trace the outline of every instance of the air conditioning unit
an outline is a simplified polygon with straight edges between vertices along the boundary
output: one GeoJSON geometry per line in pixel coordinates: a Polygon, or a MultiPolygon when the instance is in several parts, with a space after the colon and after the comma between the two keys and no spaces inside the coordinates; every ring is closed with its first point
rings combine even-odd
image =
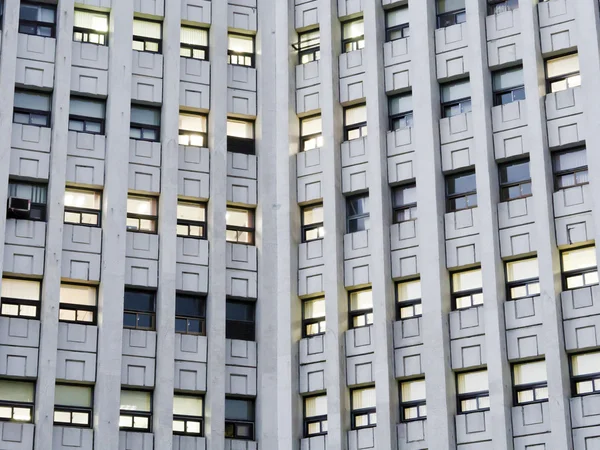
{"type": "Polygon", "coordinates": [[[8,202],[8,214],[9,218],[29,218],[31,210],[31,201],[28,199],[13,197],[9,197],[8,202]]]}

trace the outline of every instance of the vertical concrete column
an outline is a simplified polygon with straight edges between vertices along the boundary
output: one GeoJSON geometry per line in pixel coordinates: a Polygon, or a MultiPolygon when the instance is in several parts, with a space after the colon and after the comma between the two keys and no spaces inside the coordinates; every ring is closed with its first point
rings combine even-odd
{"type": "Polygon", "coordinates": [[[367,136],[370,210],[369,248],[371,254],[370,267],[373,301],[373,331],[376,344],[374,357],[377,419],[376,437],[377,445],[382,447],[395,448],[398,442],[396,428],[399,421],[399,406],[398,387],[394,373],[393,324],[395,317],[394,293],[391,275],[390,241],[391,207],[390,190],[387,174],[387,109],[383,63],[383,51],[385,20],[384,12],[380,0],[366,0],[364,5],[366,74],[365,75],[365,94],[367,101],[367,121],[369,132],[367,136]]]}
{"type": "Polygon", "coordinates": [[[548,379],[550,426],[554,448],[569,450],[573,448],[570,426],[570,410],[569,406],[570,390],[568,363],[564,345],[561,305],[559,295],[561,290],[559,253],[556,244],[552,199],[553,187],[551,157],[548,146],[544,101],[545,95],[545,71],[540,49],[540,38],[538,27],[537,1],[520,0],[519,5],[521,20],[522,37],[523,71],[526,95],[526,115],[528,123],[525,148],[529,149],[532,184],[536,222],[535,227],[536,232],[540,287],[540,296],[543,303],[543,338],[546,351],[545,355],[548,379]]]}
{"type": "Polygon", "coordinates": [[[159,204],[158,229],[160,234],[159,247],[159,279],[157,297],[157,315],[156,380],[153,401],[153,424],[155,448],[167,450],[172,449],[173,395],[174,385],[173,372],[174,359],[176,272],[177,240],[177,201],[178,179],[178,135],[180,60],[180,42],[181,8],[177,7],[165,8],[165,17],[163,25],[163,53],[164,57],[163,78],[163,93],[161,117],[161,141],[162,145],[161,166],[161,186],[159,204]]]}
{"type": "Polygon", "coordinates": [[[347,440],[346,433],[350,426],[349,396],[346,384],[345,338],[344,333],[348,327],[348,301],[343,279],[343,236],[345,232],[345,205],[341,187],[341,168],[340,145],[342,141],[343,113],[339,101],[339,58],[341,43],[341,29],[337,14],[337,0],[318,0],[321,41],[320,75],[321,79],[320,101],[322,118],[323,140],[322,154],[323,160],[322,189],[324,212],[324,285],[327,327],[325,339],[325,352],[327,356],[325,368],[325,383],[327,391],[328,430],[327,441],[327,449],[345,448],[347,440]]]}
{"type": "Polygon", "coordinates": [[[225,1],[211,2],[212,12],[210,35],[211,83],[211,109],[209,119],[210,177],[210,200],[208,206],[208,223],[213,225],[208,229],[209,244],[209,288],[207,300],[207,329],[208,343],[207,390],[205,401],[205,432],[207,440],[207,448],[214,450],[225,450],[224,431],[225,383],[225,316],[226,294],[226,222],[227,146],[226,142],[227,98],[227,25],[228,3],[225,1]]]}
{"type": "Polygon", "coordinates": [[[445,211],[445,181],[442,173],[439,130],[440,110],[439,86],[436,77],[435,47],[434,36],[436,25],[436,0],[418,1],[410,0],[409,7],[411,30],[410,44],[412,61],[411,78],[418,81],[413,86],[414,139],[418,160],[416,172],[420,243],[419,243],[418,266],[421,273],[424,353],[422,362],[425,374],[427,411],[427,436],[429,448],[443,450],[456,448],[454,417],[456,409],[454,375],[451,369],[449,339],[450,288],[445,253],[444,215],[445,211]]]}
{"type": "Polygon", "coordinates": [[[94,440],[106,448],[114,449],[119,448],[119,410],[120,400],[122,349],[123,303],[125,276],[126,224],[128,181],[128,158],[131,100],[133,2],[114,0],[110,17],[108,91],[106,114],[106,138],[105,179],[103,195],[102,222],[103,226],[102,243],[101,278],[98,302],[98,340],[97,369],[94,407],[94,440]]]}

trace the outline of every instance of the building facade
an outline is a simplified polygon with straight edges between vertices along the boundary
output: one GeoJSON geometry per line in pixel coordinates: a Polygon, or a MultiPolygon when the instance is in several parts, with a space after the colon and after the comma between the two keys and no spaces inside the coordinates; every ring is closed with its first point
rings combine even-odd
{"type": "Polygon", "coordinates": [[[0,61],[0,202],[7,206],[0,222],[0,448],[10,450],[389,450],[600,450],[600,298],[595,241],[600,235],[600,161],[598,129],[600,124],[600,14],[597,0],[129,0],[1,0],[0,61]]]}

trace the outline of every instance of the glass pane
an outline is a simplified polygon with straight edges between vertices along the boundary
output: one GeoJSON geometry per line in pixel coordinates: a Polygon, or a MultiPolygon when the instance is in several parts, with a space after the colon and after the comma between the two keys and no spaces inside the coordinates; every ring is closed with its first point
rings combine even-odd
{"type": "Polygon", "coordinates": [[[320,396],[305,398],[305,410],[306,418],[312,417],[316,416],[327,415],[327,395],[320,395],[320,396]]]}
{"type": "Polygon", "coordinates": [[[372,289],[366,289],[360,291],[350,292],[350,305],[351,311],[354,311],[373,308],[372,289]]]}
{"type": "Polygon", "coordinates": [[[596,257],[595,246],[565,251],[562,252],[563,271],[569,271],[593,267],[596,267],[596,257]]]}
{"type": "Polygon", "coordinates": [[[102,100],[87,99],[76,97],[71,97],[70,102],[70,107],[69,111],[70,115],[94,118],[99,119],[105,119],[105,102],[102,100]]]}
{"type": "Polygon", "coordinates": [[[412,94],[406,94],[402,95],[399,95],[389,98],[389,114],[394,115],[403,113],[408,112],[413,110],[412,99],[412,94]]]}
{"type": "Polygon", "coordinates": [[[420,280],[421,279],[398,283],[397,285],[398,301],[403,301],[419,299],[421,298],[421,284],[420,280]]]}
{"type": "Polygon", "coordinates": [[[358,20],[355,20],[343,23],[343,38],[346,39],[356,38],[360,37],[364,35],[364,22],[363,18],[358,20]]]}
{"type": "Polygon", "coordinates": [[[248,139],[254,139],[254,124],[253,122],[230,119],[227,119],[227,136],[243,138],[248,139]]]}
{"type": "Polygon", "coordinates": [[[248,36],[229,34],[228,37],[228,50],[238,53],[254,53],[254,41],[252,37],[248,36]]]}
{"type": "Polygon", "coordinates": [[[74,26],[79,28],[83,28],[92,29],[96,31],[104,33],[108,31],[108,15],[96,12],[80,10],[75,10],[74,15],[74,26]]]}
{"type": "Polygon", "coordinates": [[[496,91],[522,86],[524,84],[523,75],[523,71],[522,67],[518,67],[499,71],[493,73],[493,89],[496,91]]]}
{"type": "Polygon", "coordinates": [[[161,39],[161,24],[158,22],[154,22],[138,19],[134,19],[133,24],[133,36],[140,36],[155,39],[161,39]]]}
{"type": "Polygon", "coordinates": [[[481,269],[472,270],[454,273],[452,275],[452,286],[453,292],[457,292],[482,288],[482,284],[481,269]]]}
{"type": "Polygon", "coordinates": [[[509,282],[521,280],[526,279],[538,278],[539,274],[539,270],[537,258],[530,258],[528,259],[520,260],[506,263],[507,275],[507,281],[509,282]]]}
{"type": "Polygon", "coordinates": [[[244,302],[226,301],[226,316],[227,320],[248,321],[254,321],[254,310],[255,308],[254,303],[248,302],[244,302]]]}
{"type": "Polygon", "coordinates": [[[317,298],[319,299],[304,300],[304,319],[309,319],[316,318],[325,317],[325,298],[317,298]]]}
{"type": "Polygon", "coordinates": [[[39,281],[4,278],[3,277],[1,285],[0,297],[5,298],[9,298],[29,300],[34,300],[38,301],[40,298],[41,283],[39,281]]]}
{"type": "Polygon", "coordinates": [[[527,390],[523,391],[519,391],[517,395],[517,399],[518,403],[523,403],[530,402],[534,400],[534,397],[533,390],[527,390]]]}
{"type": "Polygon", "coordinates": [[[555,172],[568,170],[581,167],[586,167],[587,165],[586,150],[584,149],[579,150],[561,153],[557,153],[553,154],[553,163],[555,172]]]}
{"type": "Polygon", "coordinates": [[[121,390],[120,401],[120,410],[134,411],[151,412],[151,396],[150,392],[137,391],[129,390],[121,390]]]}
{"type": "Polygon", "coordinates": [[[202,417],[203,413],[203,399],[200,397],[198,397],[175,395],[174,398],[173,414],[176,415],[192,416],[197,417],[202,417]]]}
{"type": "Polygon", "coordinates": [[[365,104],[347,108],[344,110],[345,118],[345,122],[346,126],[364,122],[366,122],[367,118],[367,113],[366,106],[365,104]]]}
{"type": "Polygon", "coordinates": [[[30,422],[32,421],[31,413],[31,409],[30,408],[26,408],[14,407],[13,410],[13,418],[15,421],[30,422]]]}
{"type": "Polygon", "coordinates": [[[488,381],[487,370],[482,370],[480,371],[461,373],[458,374],[458,393],[461,394],[484,391],[488,391],[488,381]]]}
{"type": "Polygon", "coordinates": [[[230,226],[247,227],[252,227],[251,219],[250,215],[250,211],[246,210],[227,208],[226,217],[226,224],[230,226]]]}
{"type": "Polygon", "coordinates": [[[131,123],[141,124],[145,125],[156,126],[160,126],[160,117],[161,113],[159,108],[144,107],[136,105],[132,105],[131,110],[131,123]]]}
{"type": "Polygon", "coordinates": [[[34,403],[34,382],[21,382],[6,380],[0,380],[0,400],[10,402],[17,402],[34,403]]]}
{"type": "Polygon", "coordinates": [[[469,192],[476,191],[476,177],[475,173],[469,173],[465,174],[452,176],[447,179],[447,192],[449,195],[466,193],[469,192]]]}
{"type": "Polygon", "coordinates": [[[92,407],[92,387],[56,384],[55,389],[55,405],[65,406],[86,407],[92,407]]]}
{"type": "Polygon", "coordinates": [[[134,417],[133,420],[133,425],[135,428],[142,429],[148,429],[149,425],[149,418],[145,417],[134,417]]]}
{"type": "Polygon", "coordinates": [[[136,311],[155,312],[155,293],[148,291],[138,291],[126,289],[124,293],[124,309],[132,311],[136,311]]]}
{"type": "Polygon", "coordinates": [[[121,415],[119,419],[119,427],[124,428],[131,428],[133,425],[133,418],[129,416],[125,416],[121,415]]]}
{"type": "Polygon", "coordinates": [[[305,136],[320,133],[322,132],[322,121],[321,116],[312,117],[308,118],[302,120],[301,125],[301,130],[302,136],[305,136]]]}
{"type": "Polygon", "coordinates": [[[408,186],[402,186],[394,189],[393,195],[394,203],[394,207],[400,207],[411,204],[416,203],[417,199],[416,194],[416,185],[410,185],[408,186]]]}
{"type": "Polygon", "coordinates": [[[188,421],[187,424],[187,432],[190,433],[199,434],[201,429],[201,427],[200,422],[194,421],[188,421]]]}
{"type": "Polygon", "coordinates": [[[547,380],[546,367],[545,361],[537,361],[533,362],[513,365],[514,382],[516,386],[526,384],[542,382],[547,380]]]}
{"type": "Polygon", "coordinates": [[[579,63],[578,54],[573,54],[567,56],[551,59],[546,62],[547,68],[547,76],[550,78],[576,72],[579,72],[579,63]]]}
{"type": "Polygon", "coordinates": [[[468,79],[466,80],[443,84],[441,87],[441,95],[442,103],[450,102],[465,98],[471,97],[470,82],[468,79]]]}
{"type": "Polygon", "coordinates": [[[512,163],[507,165],[501,166],[500,175],[501,183],[513,183],[531,179],[530,178],[529,165],[529,161],[521,161],[523,162],[512,163]]]}
{"type": "Polygon", "coordinates": [[[226,398],[225,403],[225,420],[241,420],[254,421],[254,405],[253,401],[249,400],[236,399],[226,398]]]}
{"type": "Polygon", "coordinates": [[[22,108],[34,110],[39,111],[50,111],[50,104],[51,98],[49,94],[39,93],[40,92],[24,91],[16,90],[14,97],[14,107],[18,108],[22,108]]]}
{"type": "Polygon", "coordinates": [[[369,214],[368,201],[368,195],[359,195],[361,196],[356,196],[348,198],[347,203],[347,216],[355,216],[363,214],[369,214]]]}
{"type": "Polygon", "coordinates": [[[387,23],[387,27],[389,28],[407,23],[409,22],[409,11],[408,7],[399,7],[401,8],[396,8],[387,12],[386,17],[387,23]]]}
{"type": "Polygon", "coordinates": [[[424,400],[426,397],[425,379],[421,380],[418,380],[406,382],[401,383],[401,394],[402,402],[406,402],[424,400]]]}
{"type": "Polygon", "coordinates": [[[157,213],[157,202],[155,198],[129,196],[127,200],[127,212],[132,214],[145,215],[155,216],[157,213]]]}
{"type": "Polygon", "coordinates": [[[89,414],[86,412],[73,412],[72,415],[72,423],[75,424],[81,425],[85,425],[89,423],[89,414]]]}
{"type": "Polygon", "coordinates": [[[323,222],[323,208],[322,204],[317,206],[309,207],[305,207],[303,210],[303,215],[304,225],[309,225],[323,222]]]}
{"type": "Polygon", "coordinates": [[[195,296],[178,294],[176,296],[176,315],[180,316],[197,317],[204,317],[204,299],[195,296]]]}
{"type": "Polygon", "coordinates": [[[185,432],[185,422],[181,420],[174,420],[173,423],[173,431],[176,432],[185,432]]]}
{"type": "Polygon", "coordinates": [[[375,399],[375,386],[370,388],[356,389],[352,391],[352,406],[353,410],[375,407],[376,404],[375,399]]]}
{"type": "Polygon", "coordinates": [[[99,192],[80,190],[66,189],[64,198],[65,206],[75,207],[78,208],[93,209],[100,210],[100,200],[101,196],[99,192]]]}
{"type": "Polygon", "coordinates": [[[186,26],[182,26],[180,36],[181,34],[181,43],[200,46],[208,46],[208,30],[200,28],[194,28],[186,26]]]}
{"type": "Polygon", "coordinates": [[[600,352],[593,352],[591,353],[586,353],[572,356],[572,365],[573,375],[576,376],[591,374],[600,372],[600,352]]]}
{"type": "Polygon", "coordinates": [[[177,209],[177,219],[189,220],[194,221],[205,221],[205,209],[204,205],[197,204],[191,203],[178,202],[177,209]]]}
{"type": "Polygon", "coordinates": [[[207,120],[206,116],[200,115],[189,114],[179,113],[179,130],[191,131],[200,132],[207,132],[207,120]]]}
{"type": "Polygon", "coordinates": [[[440,14],[458,10],[465,8],[465,0],[437,0],[438,14],[440,14]]]}

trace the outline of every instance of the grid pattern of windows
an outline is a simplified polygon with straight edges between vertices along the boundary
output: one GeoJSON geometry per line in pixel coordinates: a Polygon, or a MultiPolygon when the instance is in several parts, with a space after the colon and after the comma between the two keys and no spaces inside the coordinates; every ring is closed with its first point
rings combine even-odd
{"type": "Polygon", "coordinates": [[[74,13],[73,41],[93,44],[105,46],[108,45],[108,37],[109,15],[100,12],[76,9],[74,13]]]}
{"type": "Polygon", "coordinates": [[[255,303],[247,300],[239,300],[228,299],[226,303],[226,338],[250,341],[255,341],[255,303]]]}
{"type": "Polygon", "coordinates": [[[419,278],[414,280],[409,280],[396,283],[397,303],[397,320],[408,319],[422,316],[421,291],[421,282],[419,278]]]}
{"type": "Polygon", "coordinates": [[[460,80],[443,84],[441,86],[442,117],[446,118],[470,112],[472,108],[471,99],[471,91],[470,82],[467,78],[466,80],[460,80]]]}
{"type": "Polygon", "coordinates": [[[142,52],[161,53],[162,49],[162,24],[159,22],[135,18],[133,22],[133,50],[142,52]]]}
{"type": "Polygon", "coordinates": [[[82,225],[94,227],[99,227],[101,219],[101,193],[96,191],[77,189],[66,188],[64,200],[64,222],[78,225],[82,225]]]}
{"type": "Polygon", "coordinates": [[[535,258],[522,259],[505,263],[506,269],[507,293],[507,300],[516,300],[536,296],[540,294],[539,277],[539,271],[538,260],[535,258]]]}
{"type": "Polygon", "coordinates": [[[577,248],[570,250],[565,250],[561,253],[563,285],[563,289],[574,289],[599,284],[597,267],[595,246],[587,246],[589,247],[577,248]]]}
{"type": "Polygon", "coordinates": [[[61,384],[55,385],[55,396],[54,423],[68,426],[91,427],[92,423],[93,389],[89,386],[84,386],[61,384]]]}
{"type": "Polygon", "coordinates": [[[462,414],[477,411],[484,411],[490,408],[489,396],[488,377],[487,370],[479,370],[467,372],[457,374],[458,411],[462,414]]]}
{"type": "Polygon", "coordinates": [[[128,390],[122,389],[120,399],[120,411],[119,426],[121,430],[132,431],[143,431],[150,432],[152,428],[152,396],[151,392],[143,391],[128,390]]]}
{"type": "Polygon", "coordinates": [[[369,288],[351,292],[349,294],[349,302],[350,328],[355,328],[370,325],[373,323],[373,307],[372,290],[369,288]]]}
{"type": "Polygon", "coordinates": [[[183,395],[176,393],[173,399],[173,434],[178,435],[182,435],[203,436],[204,432],[204,422],[203,418],[204,414],[204,402],[202,396],[183,395]]]}
{"type": "Polygon", "coordinates": [[[254,439],[255,405],[253,400],[227,397],[225,400],[225,438],[252,440],[254,439]]]}
{"type": "Polygon", "coordinates": [[[197,203],[182,201],[178,201],[177,208],[177,235],[183,237],[203,238],[204,240],[207,236],[206,229],[206,204],[202,203],[197,203]]]}
{"type": "Polygon", "coordinates": [[[392,197],[393,207],[393,220],[395,224],[417,219],[417,202],[416,183],[400,186],[393,189],[392,197]]]}
{"type": "Polygon", "coordinates": [[[187,334],[206,335],[205,322],[206,299],[200,296],[183,294],[177,293],[175,303],[176,303],[175,312],[175,333],[187,334]]]}
{"type": "Polygon", "coordinates": [[[345,140],[349,141],[363,137],[367,135],[367,115],[366,104],[364,104],[344,108],[344,134],[345,140]]]}
{"type": "Polygon", "coordinates": [[[9,202],[7,214],[7,218],[26,219],[36,221],[46,221],[47,186],[42,184],[36,184],[18,181],[11,181],[9,184],[9,202]]]}
{"type": "Polygon", "coordinates": [[[552,157],[555,186],[555,190],[565,189],[571,187],[587,184],[589,180],[586,151],[585,147],[571,150],[553,153],[552,157]]]}
{"type": "Polygon", "coordinates": [[[208,120],[206,115],[202,114],[196,114],[180,112],[179,117],[179,145],[188,146],[207,147],[208,145],[207,122],[208,120]]]}
{"type": "Polygon", "coordinates": [[[591,394],[595,394],[600,392],[600,352],[596,351],[571,355],[571,370],[572,396],[579,396],[591,394]]]}
{"type": "Polygon", "coordinates": [[[311,62],[320,60],[320,32],[318,29],[300,33],[298,36],[298,42],[296,45],[298,52],[299,64],[306,64],[311,62]]]}
{"type": "Polygon", "coordinates": [[[312,116],[301,119],[300,130],[301,135],[300,150],[305,151],[323,147],[322,124],[321,115],[316,116],[312,116]]]}
{"type": "Polygon", "coordinates": [[[157,229],[157,199],[150,197],[145,197],[129,195],[127,201],[127,224],[126,222],[127,231],[136,232],[156,233],[157,229]]]}
{"type": "Polygon", "coordinates": [[[483,304],[482,280],[481,269],[477,269],[467,270],[453,273],[451,276],[453,307],[456,309],[463,309],[481,305],[483,304]]]}
{"type": "Polygon", "coordinates": [[[499,167],[500,173],[500,184],[501,200],[504,201],[527,197],[531,195],[531,180],[529,168],[529,160],[522,160],[503,164],[499,167]]]}
{"type": "Polygon", "coordinates": [[[351,233],[370,229],[369,228],[369,199],[368,194],[359,194],[359,195],[348,197],[346,202],[347,226],[347,232],[351,233]]]}
{"type": "Polygon", "coordinates": [[[452,175],[446,176],[447,212],[451,212],[476,207],[477,205],[476,178],[475,172],[471,171],[452,175]]]}
{"type": "Polygon", "coordinates": [[[4,379],[0,379],[0,421],[5,421],[29,423],[33,423],[34,396],[35,390],[35,383],[28,381],[16,381],[4,379]]]}
{"type": "Polygon", "coordinates": [[[391,9],[386,12],[386,41],[393,41],[399,39],[410,37],[409,16],[408,6],[391,9]]]}
{"type": "Polygon", "coordinates": [[[376,411],[375,387],[366,387],[351,390],[351,425],[352,429],[358,429],[372,427],[376,426],[377,422],[376,411]]]}
{"type": "Polygon", "coordinates": [[[530,362],[513,364],[513,381],[514,399],[515,405],[520,405],[547,401],[548,395],[546,368],[546,362],[543,360],[530,362]]]}
{"type": "Polygon", "coordinates": [[[50,127],[51,105],[51,95],[46,93],[28,90],[16,89],[14,96],[14,104],[13,123],[45,127],[50,127]]]}
{"type": "Polygon", "coordinates": [[[437,0],[437,10],[438,28],[442,28],[466,22],[465,0],[437,0]]]}
{"type": "Polygon", "coordinates": [[[497,71],[493,73],[494,105],[503,105],[525,99],[525,93],[522,67],[516,67],[497,71]]]}
{"type": "Polygon", "coordinates": [[[304,437],[309,437],[327,434],[327,395],[319,395],[317,396],[306,397],[304,400],[304,437]]]}
{"type": "Polygon", "coordinates": [[[124,294],[124,309],[123,328],[147,330],[155,330],[155,326],[156,296],[155,292],[151,291],[128,289],[126,287],[124,294]]]}
{"type": "Polygon", "coordinates": [[[226,215],[226,238],[228,242],[240,243],[252,245],[254,244],[254,210],[228,207],[226,215]]]}
{"type": "Polygon", "coordinates": [[[180,35],[181,35],[180,54],[183,57],[201,60],[208,60],[209,49],[208,44],[208,30],[202,28],[198,28],[187,26],[181,26],[180,35]]]}
{"type": "Polygon", "coordinates": [[[547,89],[549,93],[552,93],[579,86],[581,82],[578,53],[546,60],[547,89]]]}
{"type": "Polygon", "coordinates": [[[253,36],[229,33],[228,38],[228,64],[237,65],[250,67],[254,67],[255,61],[254,40],[253,36]]]}
{"type": "Polygon", "coordinates": [[[63,322],[68,322],[86,324],[95,324],[97,311],[97,288],[94,286],[62,283],[60,289],[60,301],[59,320],[63,322]]]}
{"type": "Polygon", "coordinates": [[[303,242],[313,241],[324,237],[323,214],[323,204],[308,206],[302,208],[302,238],[303,242]]]}
{"type": "Polygon", "coordinates": [[[342,43],[343,53],[359,50],[364,48],[364,20],[361,18],[342,23],[342,33],[343,39],[342,43]]]}
{"type": "Polygon", "coordinates": [[[408,128],[413,126],[413,117],[412,94],[410,93],[393,96],[389,98],[389,105],[388,103],[389,110],[390,130],[394,131],[408,128]]]}
{"type": "Polygon", "coordinates": [[[303,318],[302,322],[303,330],[303,337],[307,337],[324,334],[326,330],[325,309],[325,298],[322,297],[316,298],[304,300],[302,305],[303,313],[303,318]]]}
{"type": "Polygon", "coordinates": [[[44,37],[55,37],[56,33],[56,6],[49,4],[21,2],[20,6],[19,29],[19,33],[39,36],[44,37]]]}
{"type": "Polygon", "coordinates": [[[420,379],[418,380],[414,380],[402,382],[400,383],[401,405],[401,419],[405,422],[425,419],[427,415],[426,406],[426,396],[425,379],[420,379]]]}
{"type": "Polygon", "coordinates": [[[29,318],[33,319],[38,318],[40,313],[39,309],[41,294],[41,282],[36,280],[32,280],[12,278],[2,278],[2,282],[0,288],[0,315],[5,316],[29,318]]]}

